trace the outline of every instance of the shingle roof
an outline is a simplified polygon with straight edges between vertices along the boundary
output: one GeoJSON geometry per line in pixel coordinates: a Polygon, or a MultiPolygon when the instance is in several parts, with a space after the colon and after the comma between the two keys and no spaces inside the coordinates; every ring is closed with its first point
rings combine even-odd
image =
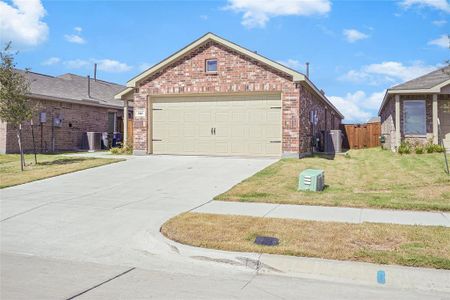
{"type": "Polygon", "coordinates": [[[392,90],[406,90],[425,89],[429,89],[437,85],[450,79],[450,66],[448,66],[439,69],[412,80],[406,82],[395,86],[389,89],[392,90]]]}
{"type": "Polygon", "coordinates": [[[31,93],[34,95],[45,96],[73,101],[85,102],[85,104],[96,104],[122,107],[122,101],[114,99],[114,95],[125,88],[125,86],[101,80],[90,80],[90,97],[88,97],[88,81],[87,77],[77,75],[68,73],[57,77],[42,74],[29,71],[16,70],[21,73],[29,80],[31,93]]]}

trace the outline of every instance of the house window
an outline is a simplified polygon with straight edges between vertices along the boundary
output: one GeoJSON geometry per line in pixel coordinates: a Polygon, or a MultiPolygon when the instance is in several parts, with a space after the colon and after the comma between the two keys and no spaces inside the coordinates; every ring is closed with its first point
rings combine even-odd
{"type": "Polygon", "coordinates": [[[426,135],[426,106],[424,100],[409,100],[404,102],[404,135],[426,135]]]}
{"type": "Polygon", "coordinates": [[[211,60],[206,60],[205,68],[206,72],[213,73],[217,72],[217,60],[215,59],[209,59],[211,60]]]}

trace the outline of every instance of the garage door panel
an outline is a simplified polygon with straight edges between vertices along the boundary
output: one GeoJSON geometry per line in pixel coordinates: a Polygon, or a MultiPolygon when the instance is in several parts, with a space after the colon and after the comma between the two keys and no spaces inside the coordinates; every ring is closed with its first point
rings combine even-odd
{"type": "Polygon", "coordinates": [[[154,109],[153,114],[153,121],[159,122],[161,121],[165,121],[167,118],[167,113],[166,111],[158,110],[154,109]]]}
{"type": "Polygon", "coordinates": [[[281,155],[281,144],[271,144],[270,141],[281,141],[281,110],[270,108],[281,105],[280,94],[276,95],[225,96],[205,97],[185,97],[161,98],[153,99],[153,107],[161,110],[153,110],[153,138],[162,140],[153,142],[153,153],[158,154],[227,155],[277,156],[281,155]],[[215,127],[215,134],[211,129],[215,127]]]}
{"type": "Polygon", "coordinates": [[[249,151],[253,153],[258,154],[260,155],[264,153],[264,147],[263,143],[249,143],[248,148],[249,146],[249,151]]]}
{"type": "Polygon", "coordinates": [[[212,121],[211,112],[209,111],[199,111],[198,114],[198,118],[199,122],[210,122],[212,121]]]}
{"type": "Polygon", "coordinates": [[[183,128],[183,136],[186,138],[193,138],[197,136],[196,132],[196,128],[193,126],[188,126],[183,128]]]}
{"type": "Polygon", "coordinates": [[[269,144],[265,144],[265,153],[267,153],[269,155],[278,155],[278,153],[281,153],[281,143],[267,143],[269,144]]]}
{"type": "Polygon", "coordinates": [[[195,112],[191,112],[193,111],[189,112],[184,112],[183,117],[183,121],[187,123],[187,122],[191,122],[191,123],[196,121],[196,116],[195,112]]]}

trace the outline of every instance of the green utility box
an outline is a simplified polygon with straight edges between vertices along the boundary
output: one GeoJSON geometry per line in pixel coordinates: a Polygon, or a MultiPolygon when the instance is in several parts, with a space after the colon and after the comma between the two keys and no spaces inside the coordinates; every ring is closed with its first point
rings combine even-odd
{"type": "Polygon", "coordinates": [[[324,172],[323,170],[315,169],[306,169],[300,173],[299,178],[298,190],[309,191],[322,191],[324,187],[325,181],[324,176],[324,172]]]}

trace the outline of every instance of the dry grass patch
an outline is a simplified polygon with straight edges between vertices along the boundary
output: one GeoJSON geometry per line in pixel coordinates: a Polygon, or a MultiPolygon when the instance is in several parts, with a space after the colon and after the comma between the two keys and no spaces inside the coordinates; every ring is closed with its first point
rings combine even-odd
{"type": "Polygon", "coordinates": [[[257,252],[276,254],[312,257],[341,260],[361,261],[384,264],[395,264],[408,266],[450,269],[450,228],[365,223],[361,224],[336,223],[280,219],[193,213],[187,213],[178,216],[166,222],[162,227],[162,233],[168,238],[181,243],[201,247],[232,251],[257,252]],[[254,244],[256,235],[273,236],[280,239],[280,244],[274,247],[262,246],[254,244]]]}
{"type": "Polygon", "coordinates": [[[407,155],[403,156],[379,149],[351,150],[348,156],[336,156],[334,160],[317,157],[313,157],[301,159],[283,159],[250,177],[223,194],[216,197],[217,200],[298,204],[381,208],[421,210],[435,210],[450,211],[450,177],[444,171],[444,162],[443,155],[439,153],[418,155],[407,155]],[[326,189],[322,192],[317,193],[297,191],[298,176],[301,171],[308,168],[316,168],[325,170],[326,189]]]}
{"type": "Polygon", "coordinates": [[[8,154],[4,155],[0,155],[0,188],[8,187],[47,178],[86,169],[100,166],[120,161],[122,160],[117,159],[73,157],[58,155],[50,155],[40,154],[37,156],[38,164],[34,164],[34,155],[26,155],[27,166],[23,172],[20,171],[20,156],[16,154],[8,154]]]}

